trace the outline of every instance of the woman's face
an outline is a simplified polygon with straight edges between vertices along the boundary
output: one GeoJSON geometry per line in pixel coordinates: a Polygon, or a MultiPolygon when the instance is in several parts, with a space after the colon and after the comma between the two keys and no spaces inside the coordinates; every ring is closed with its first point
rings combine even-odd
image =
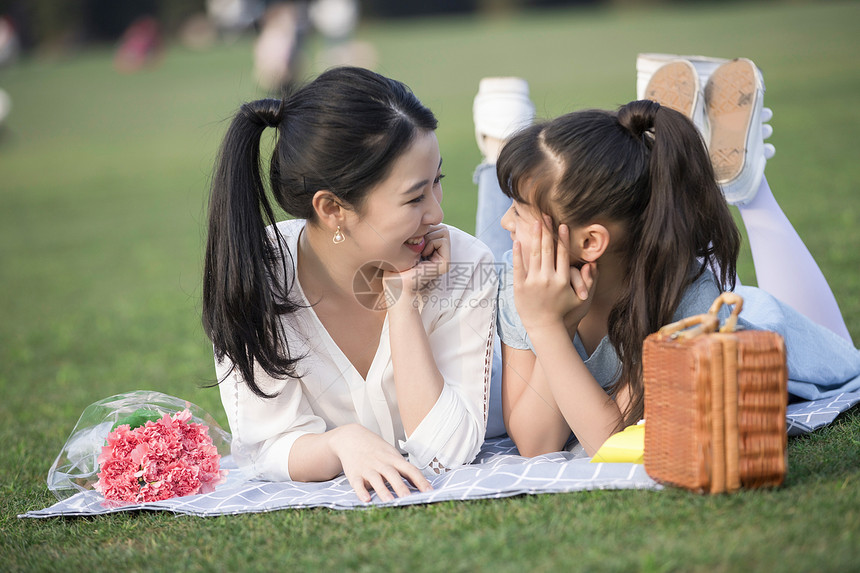
{"type": "Polygon", "coordinates": [[[419,131],[409,148],[396,160],[388,177],[374,188],[366,197],[360,213],[352,212],[348,227],[347,239],[355,253],[364,263],[378,261],[390,264],[398,271],[410,269],[418,263],[424,246],[424,235],[434,226],[442,223],[443,213],[440,204],[442,199],[441,174],[441,156],[436,136],[433,131],[419,131]]]}

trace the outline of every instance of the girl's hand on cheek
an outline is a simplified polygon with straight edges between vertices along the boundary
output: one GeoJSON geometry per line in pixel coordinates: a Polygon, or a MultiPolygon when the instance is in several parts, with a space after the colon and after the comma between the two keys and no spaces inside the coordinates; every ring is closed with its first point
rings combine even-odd
{"type": "Polygon", "coordinates": [[[566,224],[559,227],[559,238],[554,249],[552,233],[537,221],[534,225],[533,240],[529,253],[523,253],[522,244],[515,240],[513,252],[514,294],[515,305],[526,330],[560,324],[568,324],[573,318],[577,324],[588,310],[595,279],[593,264],[586,265],[581,270],[569,265],[569,230],[566,224]],[[528,257],[529,265],[527,271],[524,257],[528,257]]]}

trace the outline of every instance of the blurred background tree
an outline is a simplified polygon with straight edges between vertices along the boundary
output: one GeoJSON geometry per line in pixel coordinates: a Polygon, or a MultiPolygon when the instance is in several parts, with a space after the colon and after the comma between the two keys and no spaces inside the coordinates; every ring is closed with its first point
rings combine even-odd
{"type": "MultiPolygon", "coordinates": [[[[14,24],[24,53],[36,48],[59,51],[77,44],[115,42],[135,20],[147,16],[156,18],[167,37],[173,35],[193,16],[206,13],[207,4],[237,2],[272,4],[272,0],[24,0],[0,0],[0,16],[7,16],[14,24]]],[[[504,13],[527,7],[543,7],[580,4],[598,4],[602,0],[435,0],[429,3],[425,0],[362,0],[361,5],[362,18],[377,19],[471,12],[492,13],[504,13]]],[[[609,4],[622,2],[631,3],[655,2],[655,0],[603,0],[609,4]]]]}
{"type": "Polygon", "coordinates": [[[0,15],[5,15],[12,21],[18,34],[22,49],[26,52],[37,47],[60,49],[68,46],[92,42],[112,42],[118,39],[129,26],[140,17],[151,16],[158,20],[167,33],[175,32],[191,15],[206,12],[206,0],[62,0],[0,0],[0,15]]]}

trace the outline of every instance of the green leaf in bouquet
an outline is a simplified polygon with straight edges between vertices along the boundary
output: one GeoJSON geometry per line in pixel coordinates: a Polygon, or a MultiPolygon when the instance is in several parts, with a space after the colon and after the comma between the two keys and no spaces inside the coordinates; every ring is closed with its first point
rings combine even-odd
{"type": "Polygon", "coordinates": [[[139,408],[124,418],[120,419],[112,426],[111,431],[113,431],[120,426],[124,424],[128,424],[131,430],[145,425],[147,421],[151,421],[155,422],[163,417],[159,412],[151,409],[143,408],[139,408]]]}

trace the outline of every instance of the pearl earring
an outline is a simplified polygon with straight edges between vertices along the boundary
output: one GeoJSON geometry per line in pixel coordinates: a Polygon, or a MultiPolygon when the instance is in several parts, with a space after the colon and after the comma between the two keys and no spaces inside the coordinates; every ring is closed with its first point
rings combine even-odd
{"type": "Polygon", "coordinates": [[[336,231],[332,239],[333,243],[335,244],[339,244],[345,241],[345,236],[342,234],[340,225],[338,226],[336,231]]]}

